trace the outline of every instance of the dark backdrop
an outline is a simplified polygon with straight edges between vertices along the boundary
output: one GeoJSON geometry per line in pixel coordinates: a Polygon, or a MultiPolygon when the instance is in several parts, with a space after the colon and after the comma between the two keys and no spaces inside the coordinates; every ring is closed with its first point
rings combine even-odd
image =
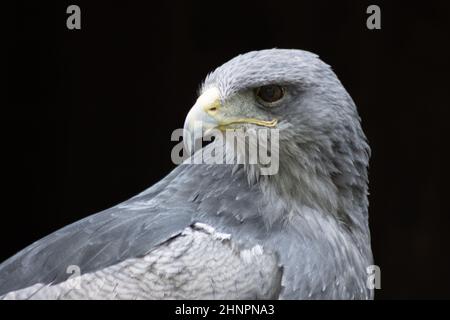
{"type": "Polygon", "coordinates": [[[356,102],[373,151],[370,170],[370,220],[375,261],[381,268],[381,290],[377,290],[376,298],[450,298],[450,279],[448,189],[448,162],[443,159],[448,143],[449,91],[449,6],[446,1],[428,1],[417,4],[404,1],[372,2],[380,5],[382,12],[382,30],[369,31],[366,27],[368,1],[259,1],[255,2],[178,2],[132,1],[104,2],[29,1],[1,11],[9,20],[7,51],[7,103],[2,119],[8,128],[2,157],[13,162],[2,169],[14,177],[3,181],[8,190],[1,221],[0,238],[0,261],[5,259],[32,242],[67,224],[127,199],[159,180],[174,167],[170,159],[172,130],[182,126],[185,115],[195,100],[198,86],[207,73],[234,56],[250,50],[275,47],[305,49],[317,53],[332,66],[356,102]],[[66,28],[66,9],[69,4],[79,4],[82,12],[82,30],[72,32],[66,28]]]}

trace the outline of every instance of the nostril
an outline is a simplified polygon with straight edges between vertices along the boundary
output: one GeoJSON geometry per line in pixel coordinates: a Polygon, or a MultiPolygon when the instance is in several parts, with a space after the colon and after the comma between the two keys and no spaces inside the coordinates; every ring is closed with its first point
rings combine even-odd
{"type": "Polygon", "coordinates": [[[204,110],[205,111],[208,113],[214,113],[218,112],[221,107],[220,102],[216,100],[212,102],[205,105],[204,110]]]}

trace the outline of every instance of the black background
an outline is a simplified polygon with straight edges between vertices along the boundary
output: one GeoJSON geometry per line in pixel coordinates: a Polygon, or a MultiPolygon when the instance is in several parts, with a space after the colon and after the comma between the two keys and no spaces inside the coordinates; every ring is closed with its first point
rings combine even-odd
{"type": "Polygon", "coordinates": [[[316,0],[237,2],[170,1],[166,2],[98,1],[83,2],[75,1],[24,1],[2,10],[9,22],[7,32],[7,106],[2,110],[6,141],[1,154],[12,163],[4,167],[4,173],[14,177],[2,181],[7,190],[0,225],[0,260],[4,260],[30,243],[69,223],[128,199],[165,176],[174,166],[170,159],[172,130],[182,127],[186,113],[194,102],[199,84],[207,73],[237,54],[252,50],[275,47],[305,49],[319,54],[323,60],[331,65],[357,104],[373,152],[370,170],[370,220],[375,261],[381,268],[381,289],[376,292],[376,298],[450,298],[450,280],[448,186],[448,161],[443,160],[448,146],[449,110],[449,25],[450,7],[446,1],[426,1],[419,4],[403,1],[320,1],[316,0]],[[66,25],[66,9],[69,4],[79,4],[82,14],[82,30],[67,30],[66,25]],[[366,9],[369,4],[379,4],[382,12],[382,30],[366,29],[366,9]]]}

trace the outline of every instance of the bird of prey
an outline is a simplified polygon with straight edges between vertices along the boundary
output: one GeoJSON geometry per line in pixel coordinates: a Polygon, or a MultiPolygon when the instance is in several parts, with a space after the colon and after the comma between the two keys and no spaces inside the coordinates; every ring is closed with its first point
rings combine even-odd
{"type": "MultiPolygon", "coordinates": [[[[153,186],[123,203],[69,225],[30,245],[0,265],[0,296],[4,299],[373,299],[373,290],[367,286],[367,267],[373,264],[368,223],[368,166],[370,151],[355,104],[331,68],[316,55],[307,51],[286,49],[268,49],[238,55],[209,74],[201,87],[198,100],[189,112],[185,124],[185,132],[191,131],[196,121],[224,131],[278,130],[278,169],[276,174],[261,174],[262,164],[233,163],[217,164],[198,164],[186,161],[153,186]]],[[[214,141],[192,155],[204,152],[220,140],[214,141]]]]}

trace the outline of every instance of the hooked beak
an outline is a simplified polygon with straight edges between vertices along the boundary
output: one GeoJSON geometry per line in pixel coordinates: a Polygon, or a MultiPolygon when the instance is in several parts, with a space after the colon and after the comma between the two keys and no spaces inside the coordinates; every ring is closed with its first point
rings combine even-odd
{"type": "Polygon", "coordinates": [[[214,129],[219,127],[220,125],[219,121],[212,116],[220,107],[220,97],[218,89],[212,88],[203,93],[197,100],[196,102],[189,112],[184,122],[183,135],[183,140],[189,153],[192,153],[193,144],[197,140],[209,134],[214,129]]]}
{"type": "Polygon", "coordinates": [[[275,127],[277,123],[277,119],[273,119],[269,121],[262,120],[254,118],[243,118],[237,117],[229,118],[225,118],[221,113],[222,104],[220,98],[220,91],[214,87],[207,90],[199,97],[194,105],[189,112],[185,120],[183,132],[183,140],[188,151],[191,153],[193,148],[191,147],[196,140],[210,135],[215,130],[225,131],[230,125],[247,123],[267,127],[275,127]]]}

